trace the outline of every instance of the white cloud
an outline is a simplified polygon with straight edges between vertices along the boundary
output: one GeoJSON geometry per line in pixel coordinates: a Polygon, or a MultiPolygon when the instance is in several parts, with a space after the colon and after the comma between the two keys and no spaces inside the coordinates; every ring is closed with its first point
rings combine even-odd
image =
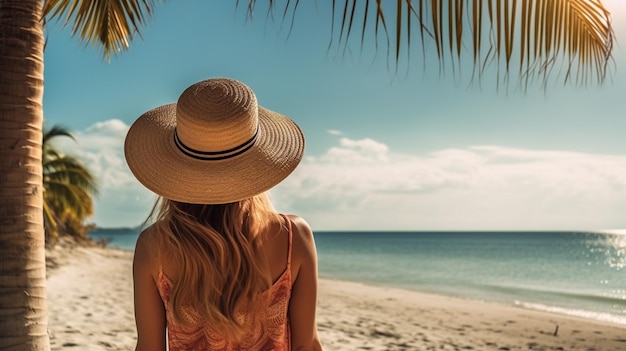
{"type": "Polygon", "coordinates": [[[324,162],[345,164],[346,163],[366,163],[382,161],[386,158],[389,150],[387,146],[372,139],[353,140],[346,138],[341,138],[339,147],[331,147],[323,157],[324,162]]]}
{"type": "Polygon", "coordinates": [[[330,148],[323,156],[307,158],[295,173],[273,191],[274,198],[286,207],[307,217],[320,229],[588,229],[626,226],[626,155],[598,155],[572,152],[516,149],[496,146],[479,146],[460,149],[447,149],[424,155],[411,155],[394,153],[386,146],[371,139],[351,140],[343,138],[337,147],[330,148]]]}
{"type": "Polygon", "coordinates": [[[116,119],[106,121],[97,123],[89,127],[86,131],[87,133],[103,135],[115,136],[119,137],[120,136],[124,137],[129,128],[123,121],[116,119]]]}
{"type": "MultiPolygon", "coordinates": [[[[626,228],[626,155],[601,155],[562,151],[516,149],[499,146],[479,146],[441,150],[426,154],[405,154],[392,151],[388,146],[373,139],[353,140],[342,136],[337,144],[320,155],[308,156],[294,173],[271,192],[278,210],[301,214],[317,230],[446,230],[489,230],[626,228]]],[[[103,226],[117,226],[136,225],[142,222],[151,207],[154,196],[136,181],[128,169],[123,156],[123,141],[129,127],[118,119],[97,124],[76,134],[78,143],[67,140],[61,145],[63,149],[82,158],[100,179],[101,193],[96,200],[96,223],[103,226]]]]}

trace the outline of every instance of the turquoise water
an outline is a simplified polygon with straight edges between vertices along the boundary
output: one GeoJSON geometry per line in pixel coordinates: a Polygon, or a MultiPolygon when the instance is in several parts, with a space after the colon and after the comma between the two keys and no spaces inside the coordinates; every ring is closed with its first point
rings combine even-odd
{"type": "MultiPolygon", "coordinates": [[[[375,285],[390,286],[464,298],[508,304],[618,323],[626,325],[626,235],[572,232],[340,232],[320,232],[315,234],[318,253],[320,277],[347,280],[375,285]]],[[[109,245],[129,250],[133,250],[137,232],[114,235],[105,233],[104,237],[112,240],[109,245]]],[[[92,238],[103,237],[94,231],[92,238]]]]}

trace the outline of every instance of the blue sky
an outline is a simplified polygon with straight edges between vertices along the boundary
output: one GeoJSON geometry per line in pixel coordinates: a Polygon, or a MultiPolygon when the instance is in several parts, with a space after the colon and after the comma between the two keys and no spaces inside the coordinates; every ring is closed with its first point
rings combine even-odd
{"type": "Polygon", "coordinates": [[[565,87],[554,79],[546,91],[535,85],[524,94],[515,89],[495,89],[495,68],[484,75],[481,86],[470,84],[471,68],[464,67],[456,76],[447,65],[446,74],[440,76],[438,62],[428,54],[424,65],[417,50],[408,61],[404,55],[396,71],[384,48],[375,50],[371,39],[361,52],[358,40],[352,41],[347,51],[330,46],[330,9],[310,1],[298,10],[290,36],[278,13],[274,22],[265,19],[262,3],[253,21],[247,21],[243,8],[235,12],[234,2],[182,1],[159,4],[153,17],[128,50],[106,62],[98,49],[81,44],[56,22],[47,24],[44,107],[46,126],[59,124],[73,129],[79,142],[64,141],[58,147],[83,159],[98,177],[102,189],[96,200],[95,224],[108,227],[139,225],[145,217],[155,198],[131,176],[123,158],[122,145],[128,126],[146,110],[174,101],[187,86],[210,77],[230,77],[243,81],[254,90],[261,105],[291,117],[302,127],[308,140],[304,161],[294,174],[271,192],[277,209],[302,215],[317,230],[562,230],[626,228],[626,72],[626,49],[622,43],[626,37],[626,3],[614,0],[604,2],[613,13],[617,41],[611,77],[602,87],[565,87]]]}

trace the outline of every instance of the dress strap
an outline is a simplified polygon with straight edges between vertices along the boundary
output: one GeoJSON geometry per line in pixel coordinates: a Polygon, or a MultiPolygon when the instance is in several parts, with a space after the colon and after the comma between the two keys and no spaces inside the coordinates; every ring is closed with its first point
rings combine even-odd
{"type": "Polygon", "coordinates": [[[292,236],[293,238],[292,231],[292,223],[290,219],[284,214],[280,214],[285,220],[287,222],[288,232],[288,244],[289,242],[288,251],[288,256],[287,269],[290,269],[291,265],[292,249],[292,240],[293,242],[292,236]]]}

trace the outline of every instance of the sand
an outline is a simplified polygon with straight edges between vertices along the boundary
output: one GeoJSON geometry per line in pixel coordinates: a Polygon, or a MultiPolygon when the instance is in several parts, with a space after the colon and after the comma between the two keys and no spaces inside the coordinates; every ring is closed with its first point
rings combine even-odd
{"type": "MultiPolygon", "coordinates": [[[[318,329],[325,350],[562,350],[613,351],[626,350],[626,326],[535,311],[509,306],[472,301],[397,289],[371,286],[350,282],[321,279],[318,303],[318,329]]],[[[133,313],[132,286],[132,253],[108,248],[79,246],[68,242],[64,242],[49,251],[48,283],[49,328],[52,350],[134,350],[136,335],[133,313]]]]}

